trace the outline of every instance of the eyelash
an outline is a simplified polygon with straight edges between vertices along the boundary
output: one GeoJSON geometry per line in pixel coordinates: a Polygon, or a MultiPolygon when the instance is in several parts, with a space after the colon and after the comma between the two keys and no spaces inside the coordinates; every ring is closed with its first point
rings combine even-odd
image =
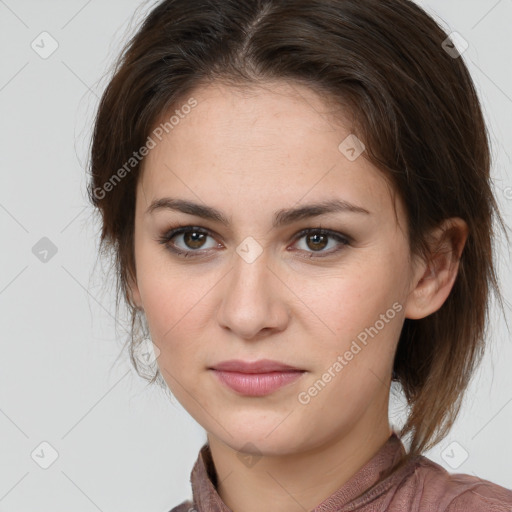
{"type": "MultiPolygon", "coordinates": [[[[187,251],[176,248],[171,242],[172,238],[182,234],[193,232],[206,235],[215,238],[209,230],[195,226],[177,226],[169,230],[157,239],[158,243],[162,244],[171,252],[181,257],[192,258],[204,257],[204,254],[201,254],[201,249],[187,251]]],[[[296,234],[294,238],[294,244],[306,235],[315,234],[327,236],[336,240],[341,244],[341,247],[327,252],[322,255],[318,255],[324,251],[315,251],[309,252],[310,256],[302,256],[307,259],[316,258],[324,258],[332,255],[342,250],[344,246],[350,245],[351,241],[350,237],[346,236],[334,231],[322,228],[307,228],[296,234]]],[[[208,249],[202,251],[208,251],[208,249]]]]}

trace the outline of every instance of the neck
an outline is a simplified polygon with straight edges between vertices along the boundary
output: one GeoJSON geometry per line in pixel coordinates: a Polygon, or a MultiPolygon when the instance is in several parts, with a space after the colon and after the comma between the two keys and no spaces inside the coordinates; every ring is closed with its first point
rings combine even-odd
{"type": "Polygon", "coordinates": [[[358,424],[348,432],[307,450],[285,455],[263,454],[254,465],[244,463],[240,458],[240,453],[227,445],[212,434],[208,434],[208,439],[217,477],[217,492],[225,504],[234,512],[259,512],[263,510],[278,510],[282,512],[301,512],[305,510],[312,510],[348,481],[365,463],[369,461],[386,442],[392,433],[386,416],[382,421],[374,422],[365,421],[366,428],[358,424]]]}

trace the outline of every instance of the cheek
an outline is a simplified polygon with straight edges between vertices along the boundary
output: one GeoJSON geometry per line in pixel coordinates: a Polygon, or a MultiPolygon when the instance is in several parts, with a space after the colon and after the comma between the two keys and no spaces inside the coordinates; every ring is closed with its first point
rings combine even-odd
{"type": "Polygon", "coordinates": [[[187,394],[197,395],[195,378],[197,374],[198,365],[205,354],[201,341],[205,339],[204,330],[200,322],[200,298],[205,293],[190,286],[190,280],[182,277],[170,279],[167,275],[153,275],[145,275],[144,287],[142,293],[144,307],[152,342],[157,346],[160,352],[157,361],[160,371],[170,390],[180,403],[187,403],[187,394]]]}
{"type": "Polygon", "coordinates": [[[177,362],[187,360],[199,354],[200,340],[204,338],[204,331],[212,312],[207,311],[209,295],[220,277],[217,272],[209,271],[196,266],[194,270],[181,265],[171,264],[165,252],[148,247],[140,249],[137,255],[137,282],[152,340],[160,350],[159,363],[163,363],[170,368],[176,366],[177,362]]]}
{"type": "Polygon", "coordinates": [[[198,333],[203,325],[198,321],[200,317],[201,305],[208,293],[208,287],[204,285],[204,281],[182,277],[171,277],[161,274],[153,275],[141,279],[142,283],[141,295],[147,320],[155,342],[164,345],[172,343],[178,336],[188,338],[192,343],[198,333]]]}
{"type": "Polygon", "coordinates": [[[345,344],[356,337],[367,328],[372,327],[381,316],[391,309],[387,317],[396,317],[399,309],[394,303],[401,304],[403,297],[404,282],[402,269],[404,268],[402,262],[398,261],[397,255],[384,255],[376,250],[372,255],[369,251],[365,257],[341,267],[335,271],[316,276],[311,279],[302,277],[291,283],[290,287],[303,304],[302,318],[310,318],[309,324],[316,323],[319,330],[317,332],[319,340],[327,346],[333,343],[337,346],[345,344]]]}

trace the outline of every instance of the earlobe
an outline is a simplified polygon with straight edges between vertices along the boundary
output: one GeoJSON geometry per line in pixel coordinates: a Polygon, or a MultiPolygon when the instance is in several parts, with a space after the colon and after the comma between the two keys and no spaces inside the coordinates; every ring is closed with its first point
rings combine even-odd
{"type": "Polygon", "coordinates": [[[133,276],[129,276],[128,281],[128,288],[130,301],[135,305],[138,310],[143,310],[141,298],[138,286],[136,280],[133,276]]]}
{"type": "Polygon", "coordinates": [[[446,220],[431,233],[430,251],[428,261],[424,259],[417,269],[413,284],[416,284],[408,297],[405,309],[405,318],[418,319],[428,316],[441,308],[451,292],[459,270],[459,262],[468,234],[468,228],[466,223],[463,219],[454,217],[446,220]]]}

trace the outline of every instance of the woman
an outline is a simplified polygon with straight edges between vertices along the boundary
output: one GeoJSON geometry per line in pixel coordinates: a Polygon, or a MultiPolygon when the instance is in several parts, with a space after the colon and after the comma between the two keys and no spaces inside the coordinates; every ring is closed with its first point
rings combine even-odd
{"type": "Polygon", "coordinates": [[[481,356],[490,288],[499,293],[493,261],[492,218],[500,218],[490,184],[489,144],[479,101],[455,37],[450,37],[418,6],[406,0],[166,0],[157,5],[125,49],[100,103],[92,144],[90,196],[102,217],[101,243],[112,250],[118,269],[119,289],[133,313],[130,353],[135,367],[141,341],[148,332],[155,347],[157,370],[150,380],[166,386],[208,434],[191,475],[193,498],[172,511],[426,511],[512,511],[512,491],[470,475],[453,476],[420,454],[443,439],[457,415],[463,393],[481,356]],[[401,432],[392,430],[387,414],[391,382],[399,383],[411,409],[401,432]]]}

